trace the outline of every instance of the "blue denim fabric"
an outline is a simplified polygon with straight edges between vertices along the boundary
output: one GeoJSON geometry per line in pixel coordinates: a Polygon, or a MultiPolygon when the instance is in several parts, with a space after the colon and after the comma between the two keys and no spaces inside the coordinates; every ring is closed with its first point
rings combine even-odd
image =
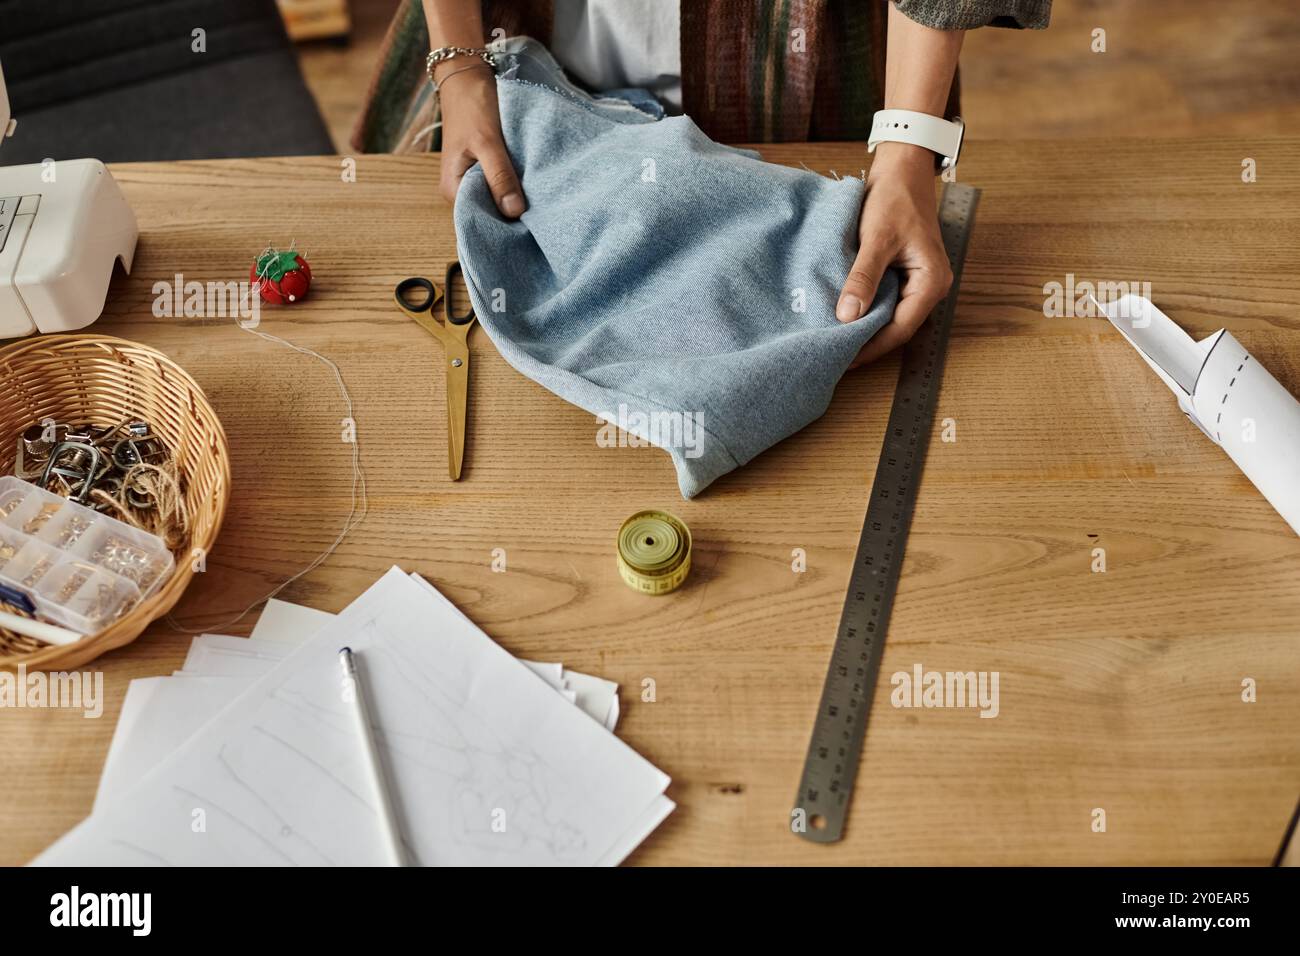
{"type": "Polygon", "coordinates": [[[892,316],[898,295],[897,277],[889,270],[866,317],[844,325],[833,316],[838,294],[854,259],[864,184],[856,175],[838,180],[762,161],[756,153],[713,143],[686,117],[661,118],[651,104],[621,94],[593,97],[569,83],[549,53],[535,41],[514,37],[498,58],[498,95],[505,142],[527,195],[528,211],[516,222],[499,215],[479,165],[462,179],[454,211],[460,259],[476,314],[502,355],[514,368],[594,415],[619,417],[621,405],[639,434],[637,414],[665,424],[688,413],[699,428],[696,448],[659,428],[659,442],[672,456],[681,493],[687,498],[825,413],[837,383],[858,351],[892,316]]]}

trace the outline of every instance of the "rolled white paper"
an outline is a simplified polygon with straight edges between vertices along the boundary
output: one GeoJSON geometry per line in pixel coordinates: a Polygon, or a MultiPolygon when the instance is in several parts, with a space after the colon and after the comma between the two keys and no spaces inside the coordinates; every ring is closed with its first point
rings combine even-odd
{"type": "Polygon", "coordinates": [[[1220,446],[1299,536],[1300,532],[1300,403],[1229,332],[1221,329],[1198,343],[1144,297],[1129,294],[1108,304],[1094,303],[1176,395],[1183,411],[1210,439],[1220,446]]]}

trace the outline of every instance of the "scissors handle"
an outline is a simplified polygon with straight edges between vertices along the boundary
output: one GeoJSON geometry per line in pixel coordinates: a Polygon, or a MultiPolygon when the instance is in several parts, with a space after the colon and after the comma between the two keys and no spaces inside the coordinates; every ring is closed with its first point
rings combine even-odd
{"type": "Polygon", "coordinates": [[[453,283],[456,276],[463,275],[459,260],[453,260],[447,264],[444,280],[445,296],[443,301],[444,309],[444,317],[448,326],[468,326],[475,318],[472,303],[465,313],[459,315],[454,312],[452,304],[452,297],[453,283]]]}
{"type": "Polygon", "coordinates": [[[409,313],[430,311],[442,293],[433,282],[423,277],[413,276],[400,281],[395,288],[395,300],[402,310],[409,313]]]}

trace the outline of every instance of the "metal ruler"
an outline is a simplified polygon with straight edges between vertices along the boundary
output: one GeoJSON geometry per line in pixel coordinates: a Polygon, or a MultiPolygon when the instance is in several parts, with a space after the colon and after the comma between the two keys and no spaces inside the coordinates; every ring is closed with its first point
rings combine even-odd
{"type": "Polygon", "coordinates": [[[980,190],[962,184],[946,183],[939,209],[942,236],[954,279],[950,291],[904,348],[898,381],[839,627],[792,816],[792,830],[804,838],[819,843],[837,842],[842,835],[879,672],[886,633],[929,441],[969,237],[980,190]]]}

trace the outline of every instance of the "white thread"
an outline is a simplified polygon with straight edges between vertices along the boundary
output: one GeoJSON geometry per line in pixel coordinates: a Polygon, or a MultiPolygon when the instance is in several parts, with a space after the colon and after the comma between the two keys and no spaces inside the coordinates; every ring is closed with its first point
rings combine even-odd
{"type": "Polygon", "coordinates": [[[419,141],[423,139],[426,135],[431,136],[433,132],[442,126],[441,119],[428,126],[412,133],[408,144],[407,149],[413,149],[419,141]]]}
{"type": "MultiPolygon", "coordinates": [[[[202,628],[189,628],[182,625],[169,613],[166,620],[173,628],[183,633],[198,634],[224,628],[241,620],[259,606],[279,595],[290,585],[316,569],[335,553],[347,537],[364,519],[369,511],[365,477],[360,462],[359,443],[354,432],[352,443],[352,471],[351,508],[343,527],[332,544],[307,566],[280,584],[267,594],[251,604],[242,612],[229,620],[202,628]]],[[[313,350],[240,323],[237,318],[236,324],[246,332],[300,353],[312,356],[327,366],[332,372],[346,408],[346,419],[355,426],[352,398],[345,384],[340,370],[335,362],[313,350]]]]}

